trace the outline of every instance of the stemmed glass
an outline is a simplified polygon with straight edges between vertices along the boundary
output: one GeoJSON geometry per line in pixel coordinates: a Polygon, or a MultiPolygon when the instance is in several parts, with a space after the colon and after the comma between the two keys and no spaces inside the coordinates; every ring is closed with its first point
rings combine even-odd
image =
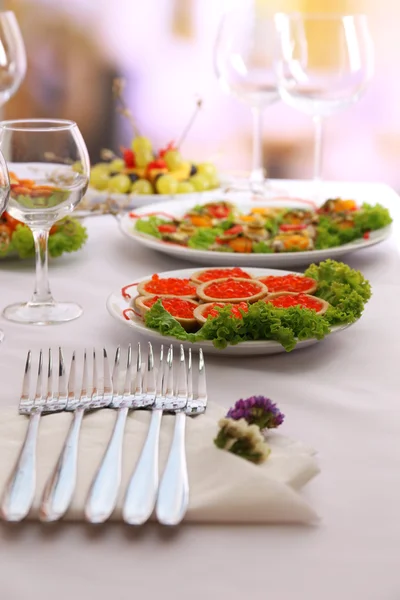
{"type": "Polygon", "coordinates": [[[317,194],[322,176],[322,147],[323,119],[348,107],[359,100],[366,90],[373,75],[374,65],[373,43],[369,31],[367,17],[361,14],[350,15],[334,14],[279,13],[274,16],[278,36],[277,43],[277,55],[275,65],[280,95],[284,102],[302,112],[312,116],[315,130],[314,177],[317,194]]]}
{"type": "Polygon", "coordinates": [[[0,11],[0,107],[4,105],[16,92],[23,80],[26,72],[26,54],[23,40],[15,14],[11,11],[0,11]]]}
{"type": "Polygon", "coordinates": [[[252,170],[250,176],[250,187],[257,192],[265,188],[265,175],[263,163],[262,138],[262,115],[265,107],[279,100],[279,95],[273,66],[275,38],[276,34],[273,20],[268,12],[253,2],[245,2],[242,6],[227,13],[222,19],[216,41],[214,53],[215,70],[220,83],[224,90],[250,105],[253,118],[253,147],[252,170]]]}
{"type": "Polygon", "coordinates": [[[87,189],[90,170],[90,163],[85,143],[76,123],[65,120],[49,120],[31,119],[27,120],[4,121],[0,123],[0,146],[8,165],[11,183],[11,187],[8,211],[12,217],[26,224],[31,230],[34,238],[36,255],[36,282],[33,296],[29,302],[14,304],[5,308],[3,314],[6,319],[17,322],[42,325],[62,323],[79,317],[82,313],[82,308],[73,302],[55,302],[51,293],[48,280],[48,238],[51,227],[59,220],[71,213],[80,201],[87,189]]]}

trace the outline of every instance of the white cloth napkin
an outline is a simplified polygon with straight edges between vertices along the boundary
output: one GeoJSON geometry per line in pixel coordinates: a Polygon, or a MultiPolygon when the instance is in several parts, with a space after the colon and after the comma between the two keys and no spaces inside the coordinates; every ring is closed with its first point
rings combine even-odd
{"type": "MultiPolygon", "coordinates": [[[[187,419],[187,432],[186,443],[190,490],[190,502],[186,520],[194,522],[267,523],[277,522],[304,523],[316,521],[318,516],[300,494],[300,488],[319,472],[313,450],[297,442],[292,441],[275,432],[269,439],[271,453],[266,463],[257,465],[215,447],[213,440],[217,432],[217,421],[226,412],[220,407],[211,404],[204,415],[187,419]]],[[[78,521],[83,520],[83,510],[88,491],[111,434],[116,415],[114,410],[102,410],[85,415],[81,431],[77,488],[70,508],[64,519],[78,521]]],[[[47,479],[57,460],[72,417],[68,412],[42,416],[40,425],[37,460],[37,493],[29,518],[37,518],[41,494],[47,479]]],[[[0,410],[0,490],[3,488],[18,455],[27,428],[27,417],[19,416],[14,408],[0,410]]],[[[124,439],[123,478],[117,507],[112,516],[112,520],[121,520],[121,510],[125,491],[147,433],[150,413],[143,410],[129,413],[124,439]]],[[[162,473],[172,436],[174,416],[165,415],[162,423],[160,443],[160,467],[162,473]]]]}

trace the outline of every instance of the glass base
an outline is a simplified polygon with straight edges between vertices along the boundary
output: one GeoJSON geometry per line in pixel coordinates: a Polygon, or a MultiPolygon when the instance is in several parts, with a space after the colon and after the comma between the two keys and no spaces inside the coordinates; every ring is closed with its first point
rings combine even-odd
{"type": "Polygon", "coordinates": [[[226,193],[241,193],[246,194],[263,199],[272,199],[280,197],[290,197],[290,195],[286,189],[266,179],[264,181],[256,182],[249,179],[237,179],[224,185],[222,190],[226,193]]]}
{"type": "Polygon", "coordinates": [[[75,303],[63,302],[56,302],[52,303],[37,304],[33,303],[21,303],[10,305],[3,310],[3,315],[7,320],[23,324],[44,325],[48,325],[59,324],[71,321],[81,316],[83,312],[82,307],[75,303]]]}

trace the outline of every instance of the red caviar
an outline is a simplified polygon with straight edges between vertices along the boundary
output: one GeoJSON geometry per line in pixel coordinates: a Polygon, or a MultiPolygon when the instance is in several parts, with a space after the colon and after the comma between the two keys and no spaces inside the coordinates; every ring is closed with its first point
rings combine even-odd
{"type": "Polygon", "coordinates": [[[276,297],[271,299],[267,298],[265,302],[273,304],[276,308],[287,308],[297,306],[313,310],[317,312],[322,309],[323,303],[317,298],[311,297],[304,294],[294,294],[292,295],[284,295],[276,297]]]}
{"type": "Polygon", "coordinates": [[[305,293],[315,289],[315,280],[311,278],[299,275],[287,275],[283,276],[267,276],[258,279],[267,286],[270,293],[286,291],[298,293],[302,292],[305,293]]]}
{"type": "Polygon", "coordinates": [[[252,281],[244,282],[231,278],[225,281],[216,281],[211,283],[204,289],[204,293],[211,298],[248,298],[255,295],[261,291],[260,286],[258,283],[252,281]]]}
{"type": "Polygon", "coordinates": [[[143,300],[144,306],[151,308],[160,298],[163,308],[169,312],[174,317],[190,319],[193,318],[193,314],[194,310],[197,306],[197,303],[189,300],[182,299],[177,297],[172,298],[168,298],[157,296],[153,296],[155,297],[150,297],[143,300]]]}
{"type": "Polygon", "coordinates": [[[196,291],[196,287],[189,279],[169,278],[160,278],[156,273],[144,287],[145,291],[152,294],[182,296],[195,295],[196,291]]]}
{"type": "Polygon", "coordinates": [[[231,316],[242,320],[243,316],[242,312],[248,312],[248,305],[246,302],[242,302],[233,305],[229,305],[222,303],[215,302],[211,304],[202,311],[202,316],[206,319],[209,315],[213,318],[219,316],[219,311],[215,308],[223,308],[227,306],[231,306],[230,307],[231,316]]]}
{"type": "Polygon", "coordinates": [[[240,268],[238,266],[233,268],[219,269],[209,269],[200,274],[196,279],[202,282],[211,281],[228,277],[248,278],[250,280],[251,276],[240,268]]]}

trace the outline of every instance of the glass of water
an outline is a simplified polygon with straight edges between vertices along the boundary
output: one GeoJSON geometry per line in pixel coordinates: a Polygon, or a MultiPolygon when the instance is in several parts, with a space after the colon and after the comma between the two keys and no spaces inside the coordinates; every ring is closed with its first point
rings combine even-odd
{"type": "Polygon", "coordinates": [[[53,299],[48,282],[48,238],[50,230],[57,221],[70,214],[81,200],[88,186],[90,167],[88,154],[85,143],[76,123],[65,120],[47,120],[32,119],[26,120],[4,121],[0,123],[0,146],[9,170],[11,191],[7,210],[12,217],[27,225],[31,230],[34,238],[36,255],[36,281],[33,296],[29,302],[14,304],[5,308],[3,314],[6,319],[20,323],[44,325],[62,323],[78,318],[82,313],[82,308],[77,304],[70,302],[57,302],[53,299]]]}
{"type": "Polygon", "coordinates": [[[279,13],[274,16],[278,38],[277,57],[275,64],[280,94],[283,101],[294,108],[312,117],[315,129],[314,179],[318,191],[322,173],[322,145],[323,119],[348,107],[359,100],[366,90],[373,75],[374,67],[374,56],[373,45],[366,16],[361,14],[350,15],[334,14],[279,13]]]}
{"type": "Polygon", "coordinates": [[[216,73],[221,86],[226,91],[250,106],[253,118],[253,146],[252,169],[250,175],[250,186],[254,191],[258,191],[265,187],[265,174],[263,162],[262,131],[262,116],[265,108],[280,99],[274,69],[274,47],[276,35],[273,18],[263,7],[254,2],[245,1],[242,6],[231,11],[224,16],[221,22],[214,50],[214,60],[216,73]]]}

